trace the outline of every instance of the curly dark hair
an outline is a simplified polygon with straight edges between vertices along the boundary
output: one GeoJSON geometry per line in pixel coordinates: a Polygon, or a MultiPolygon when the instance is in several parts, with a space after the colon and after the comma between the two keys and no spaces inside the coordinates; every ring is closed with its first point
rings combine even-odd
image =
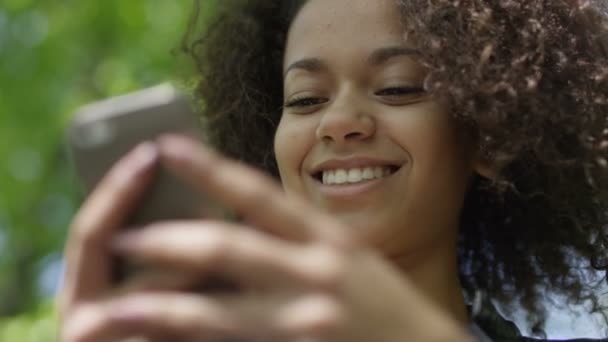
{"type": "MultiPolygon", "coordinates": [[[[406,30],[421,53],[418,60],[430,70],[425,83],[426,90],[449,101],[454,116],[473,133],[485,158],[497,168],[498,176],[492,181],[478,177],[467,194],[461,220],[459,257],[462,285],[468,297],[481,290],[508,311],[520,305],[526,310],[535,335],[544,335],[547,293],[566,294],[569,304],[582,303],[593,313],[600,313],[608,323],[608,315],[598,293],[608,270],[608,171],[608,23],[605,4],[578,0],[395,0],[402,12],[406,30]]],[[[266,170],[278,178],[273,152],[273,139],[283,107],[282,63],[287,34],[290,24],[305,0],[224,0],[215,4],[203,30],[196,28],[197,9],[183,43],[184,50],[194,58],[198,72],[195,96],[200,99],[212,143],[225,154],[266,170]]]]}

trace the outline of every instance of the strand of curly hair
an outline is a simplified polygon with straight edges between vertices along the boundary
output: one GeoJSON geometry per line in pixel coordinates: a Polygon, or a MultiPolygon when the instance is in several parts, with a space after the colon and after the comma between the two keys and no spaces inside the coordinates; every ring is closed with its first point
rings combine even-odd
{"type": "MultiPolygon", "coordinates": [[[[509,312],[519,306],[526,310],[533,334],[543,336],[548,292],[566,295],[569,304],[586,304],[589,312],[601,314],[608,324],[607,303],[600,298],[600,287],[607,284],[608,260],[608,24],[606,3],[571,0],[396,0],[403,14],[405,32],[421,53],[420,60],[430,71],[425,83],[426,90],[449,101],[454,115],[476,137],[485,158],[496,166],[498,177],[494,181],[478,178],[468,193],[461,219],[459,258],[463,288],[469,297],[480,289],[509,312]]],[[[199,73],[195,96],[200,99],[211,142],[225,154],[264,169],[278,178],[273,152],[273,137],[282,112],[282,62],[287,32],[291,21],[304,1],[258,1],[224,0],[214,11],[209,25],[200,33],[192,22],[182,48],[194,59],[199,73]]]]}

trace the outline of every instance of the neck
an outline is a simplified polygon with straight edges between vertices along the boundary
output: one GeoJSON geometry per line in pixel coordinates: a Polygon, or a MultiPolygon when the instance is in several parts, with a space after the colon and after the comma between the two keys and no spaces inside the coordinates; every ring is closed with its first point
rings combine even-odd
{"type": "Polygon", "coordinates": [[[392,258],[393,263],[407,275],[409,280],[425,295],[436,305],[458,322],[464,325],[470,324],[459,278],[457,258],[456,244],[451,240],[433,246],[413,253],[392,258]]]}

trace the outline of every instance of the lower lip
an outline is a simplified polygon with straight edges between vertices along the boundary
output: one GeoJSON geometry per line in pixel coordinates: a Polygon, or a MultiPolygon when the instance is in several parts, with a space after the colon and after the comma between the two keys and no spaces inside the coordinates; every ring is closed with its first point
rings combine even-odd
{"type": "Polygon", "coordinates": [[[382,185],[381,184],[395,176],[400,170],[400,169],[390,175],[382,178],[364,181],[357,183],[349,183],[329,185],[324,184],[315,179],[315,182],[319,185],[320,191],[325,197],[334,198],[346,198],[359,196],[375,189],[382,185]]]}

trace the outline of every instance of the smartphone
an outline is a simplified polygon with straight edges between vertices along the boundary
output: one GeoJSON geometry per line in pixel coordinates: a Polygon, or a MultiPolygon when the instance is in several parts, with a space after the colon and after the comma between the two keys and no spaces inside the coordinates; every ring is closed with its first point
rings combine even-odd
{"type": "MultiPolygon", "coordinates": [[[[203,140],[202,129],[198,118],[186,96],[180,93],[169,83],[89,104],[77,110],[69,126],[68,133],[68,144],[72,160],[85,194],[89,194],[113,165],[123,156],[143,141],[152,141],[162,134],[175,133],[203,140]]],[[[154,180],[130,219],[129,225],[142,225],[156,221],[166,220],[199,218],[217,214],[218,205],[202,193],[183,183],[159,167],[154,180]]]]}
{"type": "MultiPolygon", "coordinates": [[[[185,135],[202,141],[204,137],[200,122],[187,97],[170,84],[163,84],[150,88],[89,104],[77,110],[70,123],[67,134],[69,153],[85,195],[89,194],[113,165],[123,156],[143,141],[152,141],[161,134],[174,133],[185,135]]],[[[138,227],[157,221],[225,217],[223,208],[200,191],[195,190],[175,177],[158,165],[154,179],[124,227],[138,227]]],[[[118,282],[132,272],[134,267],[124,262],[118,262],[116,277],[118,282]]]]}

